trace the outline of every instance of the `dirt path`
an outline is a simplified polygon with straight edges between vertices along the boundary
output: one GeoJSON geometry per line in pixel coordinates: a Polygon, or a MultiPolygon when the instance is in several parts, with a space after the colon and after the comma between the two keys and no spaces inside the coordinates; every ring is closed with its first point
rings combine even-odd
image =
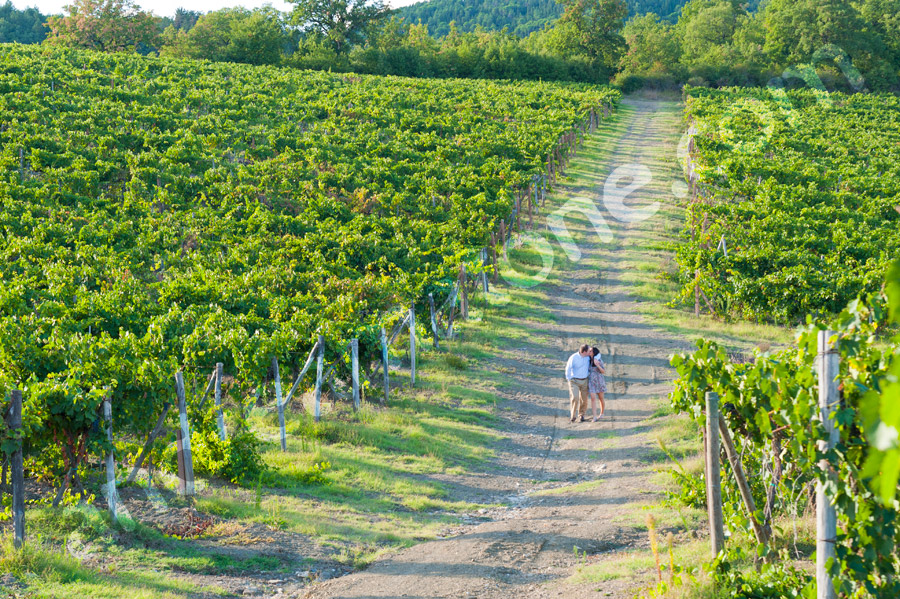
{"type": "Polygon", "coordinates": [[[553,339],[512,348],[509,357],[495,359],[514,383],[504,391],[499,411],[508,437],[497,458],[496,470],[447,482],[470,488],[470,494],[505,503],[507,508],[490,512],[488,521],[466,527],[459,536],[421,544],[383,559],[362,572],[312,586],[308,596],[320,598],[431,597],[466,597],[493,598],[633,596],[624,579],[578,583],[564,581],[584,558],[575,556],[576,549],[592,560],[614,559],[619,550],[648,546],[640,506],[659,499],[650,480],[654,455],[660,453],[649,422],[658,398],[666,396],[672,374],[668,366],[668,356],[689,346],[687,340],[673,338],[644,321],[632,288],[640,263],[648,261],[648,244],[659,229],[658,216],[638,223],[622,223],[611,216],[602,203],[603,184],[614,168],[628,163],[648,166],[654,180],[627,201],[641,207],[657,200],[671,209],[676,149],[680,126],[679,106],[673,102],[628,100],[617,122],[603,134],[593,137],[572,166],[570,182],[561,182],[558,195],[593,199],[612,230],[613,241],[601,243],[585,219],[566,220],[583,256],[568,272],[559,273],[556,285],[545,289],[556,324],[532,324],[535,339],[553,339]],[[608,366],[609,391],[606,416],[598,423],[568,423],[568,394],[562,374],[564,361],[581,342],[598,343],[608,366]],[[560,487],[580,484],[568,493],[560,487]]]}

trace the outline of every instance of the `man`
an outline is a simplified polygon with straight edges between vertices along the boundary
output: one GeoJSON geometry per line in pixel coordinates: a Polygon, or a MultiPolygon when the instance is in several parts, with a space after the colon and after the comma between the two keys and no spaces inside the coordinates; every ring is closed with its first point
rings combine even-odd
{"type": "Polygon", "coordinates": [[[589,345],[585,344],[581,346],[580,350],[569,357],[565,372],[569,387],[570,395],[570,422],[576,422],[576,417],[580,416],[580,421],[584,422],[589,397],[588,388],[588,380],[591,351],[589,345]]]}

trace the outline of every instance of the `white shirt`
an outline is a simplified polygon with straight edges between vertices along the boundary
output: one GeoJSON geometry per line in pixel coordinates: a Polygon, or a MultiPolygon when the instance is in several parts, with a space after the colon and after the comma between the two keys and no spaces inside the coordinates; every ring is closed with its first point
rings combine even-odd
{"type": "Polygon", "coordinates": [[[568,360],[565,372],[567,381],[576,378],[583,379],[588,378],[589,374],[590,356],[582,356],[579,352],[575,352],[568,360]]]}

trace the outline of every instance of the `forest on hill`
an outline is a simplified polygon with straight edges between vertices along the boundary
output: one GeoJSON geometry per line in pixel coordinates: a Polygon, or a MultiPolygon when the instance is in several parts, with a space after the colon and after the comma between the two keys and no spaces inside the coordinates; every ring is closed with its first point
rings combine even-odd
{"type": "Polygon", "coordinates": [[[33,9],[18,11],[8,3],[0,7],[0,42],[40,42],[48,44],[226,62],[275,65],[331,71],[421,77],[556,80],[614,84],[627,91],[643,87],[675,89],[685,83],[701,86],[765,86],[775,78],[783,78],[789,87],[805,86],[814,81],[800,71],[810,67],[826,89],[894,91],[900,86],[900,0],[770,0],[761,7],[738,0],[691,0],[682,6],[678,0],[557,0],[537,0],[504,4],[491,0],[464,3],[458,0],[433,0],[394,12],[381,1],[356,3],[339,0],[298,0],[291,12],[281,12],[269,6],[256,9],[228,8],[206,13],[180,9],[173,18],[159,18],[128,0],[121,0],[118,10],[104,11],[97,0],[76,0],[63,15],[45,17],[33,9]],[[847,72],[859,73],[851,82],[847,72]]]}
{"type": "MultiPolygon", "coordinates": [[[[563,6],[555,0],[428,0],[397,9],[397,15],[412,24],[422,23],[428,26],[429,33],[438,38],[450,34],[452,22],[461,32],[471,32],[479,28],[489,31],[499,31],[505,28],[512,34],[523,37],[554,23],[563,13],[563,6]]],[[[671,21],[677,21],[679,11],[686,0],[627,0],[628,14],[635,15],[653,13],[671,21]]],[[[751,9],[758,5],[758,0],[753,0],[750,4],[751,9]]]]}

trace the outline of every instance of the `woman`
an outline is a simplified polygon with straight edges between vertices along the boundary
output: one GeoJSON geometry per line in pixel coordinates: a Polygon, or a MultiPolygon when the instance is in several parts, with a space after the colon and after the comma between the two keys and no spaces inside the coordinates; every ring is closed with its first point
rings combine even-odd
{"type": "Polygon", "coordinates": [[[605,365],[600,355],[600,350],[596,347],[592,347],[589,367],[588,390],[591,398],[593,422],[597,422],[599,418],[603,416],[605,410],[604,395],[606,391],[606,384],[604,376],[605,372],[605,365]],[[598,399],[600,404],[600,416],[597,415],[597,403],[598,399]]]}

